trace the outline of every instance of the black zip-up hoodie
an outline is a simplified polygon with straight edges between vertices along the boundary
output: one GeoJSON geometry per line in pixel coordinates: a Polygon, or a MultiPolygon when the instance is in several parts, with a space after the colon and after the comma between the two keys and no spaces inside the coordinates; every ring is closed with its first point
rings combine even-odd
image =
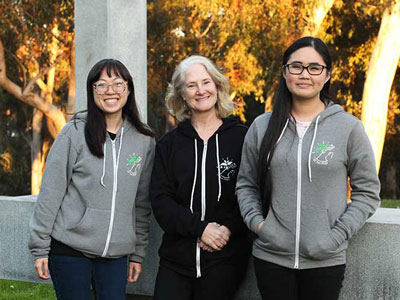
{"type": "Polygon", "coordinates": [[[186,276],[199,277],[207,273],[208,269],[218,263],[234,263],[245,260],[250,252],[250,244],[247,239],[248,230],[241,217],[235,193],[235,186],[241,158],[242,147],[247,128],[239,123],[234,117],[223,119],[223,123],[219,128],[207,141],[203,141],[199,136],[189,120],[180,123],[177,128],[168,133],[159,140],[156,146],[156,152],[150,191],[152,208],[155,216],[164,233],[163,239],[159,252],[160,258],[160,264],[186,276]],[[228,243],[221,251],[209,252],[204,251],[199,247],[198,242],[207,224],[212,222],[216,222],[229,228],[232,234],[228,243]]]}

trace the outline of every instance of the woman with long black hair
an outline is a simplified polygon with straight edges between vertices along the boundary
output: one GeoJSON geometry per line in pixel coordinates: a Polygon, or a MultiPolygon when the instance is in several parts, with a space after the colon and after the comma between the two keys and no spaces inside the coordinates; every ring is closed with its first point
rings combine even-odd
{"type": "Polygon", "coordinates": [[[113,59],[104,59],[95,64],[90,71],[87,78],[87,112],[78,114],[65,126],[57,137],[49,153],[41,189],[30,225],[30,236],[29,247],[35,258],[35,269],[40,279],[50,279],[49,270],[58,299],[85,300],[91,299],[90,292],[92,286],[96,299],[119,300],[125,299],[125,289],[127,280],[133,282],[137,281],[142,269],[141,265],[148,241],[150,208],[149,187],[155,147],[154,134],[148,126],[141,122],[135,98],[132,76],[122,63],[113,59]]]}
{"type": "Polygon", "coordinates": [[[242,215],[247,226],[258,236],[253,245],[254,263],[258,285],[263,299],[276,300],[334,300],[338,298],[344,276],[348,241],[375,211],[380,202],[379,194],[380,186],[375,167],[373,151],[367,136],[360,121],[333,103],[329,91],[332,63],[327,46],[319,38],[305,37],[294,42],[284,53],[281,76],[273,111],[259,116],[250,127],[245,139],[236,191],[242,215]],[[347,202],[348,178],[351,186],[351,201],[347,202]]]}

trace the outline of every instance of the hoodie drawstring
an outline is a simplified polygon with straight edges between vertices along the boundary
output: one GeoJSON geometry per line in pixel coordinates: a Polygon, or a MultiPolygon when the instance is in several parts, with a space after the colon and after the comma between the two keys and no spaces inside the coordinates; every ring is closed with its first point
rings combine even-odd
{"type": "Polygon", "coordinates": [[[217,202],[219,202],[221,195],[221,184],[220,167],[219,150],[219,145],[218,134],[216,134],[216,154],[217,160],[218,178],[218,188],[219,186],[217,202]]]}
{"type": "Polygon", "coordinates": [[[106,186],[103,181],[105,175],[105,171],[106,157],[106,149],[107,149],[106,145],[106,141],[104,142],[103,153],[103,167],[102,174],[100,182],[103,187],[107,187],[106,186]]]}
{"type": "Polygon", "coordinates": [[[312,138],[311,146],[309,151],[308,164],[308,169],[309,181],[311,184],[312,180],[311,163],[311,157],[312,151],[316,136],[317,132],[318,124],[320,117],[320,115],[319,115],[316,120],[315,126],[314,129],[313,140],[312,138]]]}
{"type": "Polygon", "coordinates": [[[124,129],[122,126],[121,130],[120,141],[118,153],[117,157],[116,168],[116,183],[115,181],[116,187],[116,192],[118,189],[118,168],[120,159],[118,158],[120,158],[120,154],[123,142],[123,137],[124,129]]]}
{"type": "MultiPolygon", "coordinates": [[[[277,141],[274,146],[276,146],[279,142],[283,136],[284,133],[287,127],[289,122],[289,117],[286,121],[286,122],[282,131],[277,141]]],[[[267,156],[267,160],[268,162],[270,155],[270,151],[267,156]]]]}
{"type": "Polygon", "coordinates": [[[198,160],[198,156],[197,141],[198,140],[194,139],[195,151],[195,164],[194,177],[192,189],[191,196],[190,209],[193,214],[193,200],[195,188],[197,177],[198,160]]]}
{"type": "MultiPolygon", "coordinates": [[[[107,148],[106,145],[106,141],[104,142],[103,153],[104,151],[103,158],[103,164],[102,175],[100,181],[101,185],[104,187],[106,187],[103,180],[105,175],[106,159],[106,152],[107,148]]],[[[123,135],[124,129],[122,126],[121,130],[120,143],[117,158],[116,166],[116,170],[118,170],[120,153],[121,151],[123,140],[123,135]]],[[[116,178],[116,183],[117,185],[118,183],[118,173],[117,171],[116,178]]],[[[118,185],[116,187],[117,189],[118,185]]]]}

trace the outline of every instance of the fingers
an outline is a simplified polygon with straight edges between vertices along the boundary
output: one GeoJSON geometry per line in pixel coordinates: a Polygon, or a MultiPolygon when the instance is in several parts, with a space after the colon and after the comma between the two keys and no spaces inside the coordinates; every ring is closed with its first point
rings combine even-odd
{"type": "Polygon", "coordinates": [[[228,242],[230,237],[230,230],[225,226],[221,226],[218,224],[214,222],[212,222],[207,225],[205,229],[201,238],[201,241],[208,246],[217,251],[221,250],[228,242]]]}
{"type": "Polygon", "coordinates": [[[39,258],[35,260],[34,267],[40,279],[46,280],[50,279],[50,277],[48,267],[48,258],[39,258]]]}
{"type": "Polygon", "coordinates": [[[137,281],[139,277],[141,272],[142,272],[142,267],[141,263],[134,262],[130,262],[129,265],[128,276],[127,281],[130,282],[135,282],[137,281]]]}

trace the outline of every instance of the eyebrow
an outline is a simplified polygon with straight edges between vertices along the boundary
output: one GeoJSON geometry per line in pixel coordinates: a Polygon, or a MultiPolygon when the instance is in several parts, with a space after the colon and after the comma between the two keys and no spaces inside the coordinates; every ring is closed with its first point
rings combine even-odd
{"type": "MultiPolygon", "coordinates": [[[[294,63],[303,64],[303,62],[299,61],[294,61],[290,63],[290,64],[294,63]]],[[[316,64],[321,65],[319,62],[310,62],[308,65],[316,64]]]]}
{"type": "MultiPolygon", "coordinates": [[[[124,80],[123,79],[122,77],[116,77],[113,79],[110,80],[112,81],[114,81],[118,79],[124,80]]],[[[98,81],[102,81],[107,82],[108,80],[100,78],[101,79],[96,80],[98,81]]]]}

